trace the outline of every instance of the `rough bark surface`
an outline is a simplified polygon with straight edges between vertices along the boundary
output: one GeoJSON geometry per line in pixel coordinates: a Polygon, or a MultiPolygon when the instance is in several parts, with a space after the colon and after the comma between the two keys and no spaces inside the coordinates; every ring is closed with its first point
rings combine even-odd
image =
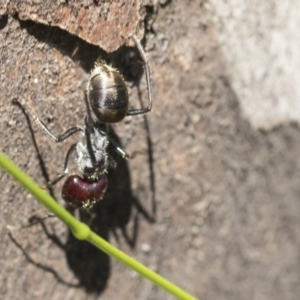
{"type": "MultiPolygon", "coordinates": [[[[84,211],[77,212],[78,217],[91,223],[92,228],[115,245],[203,300],[218,299],[234,299],[299,299],[300,291],[299,247],[300,207],[299,195],[300,191],[300,133],[297,125],[286,123],[266,132],[254,129],[241,111],[240,102],[229,75],[228,64],[218,40],[212,12],[205,1],[154,1],[147,5],[145,47],[151,66],[154,102],[153,111],[145,117],[128,118],[111,129],[111,134],[128,153],[141,152],[133,160],[125,161],[116,157],[117,167],[109,173],[109,187],[103,201],[95,207],[93,222],[84,211]]],[[[0,129],[1,149],[42,186],[59,174],[70,144],[83,139],[79,134],[57,145],[17,106],[10,102],[15,97],[24,97],[54,133],[60,133],[75,124],[82,125],[85,114],[83,92],[93,63],[99,56],[120,69],[128,83],[131,107],[138,107],[147,103],[147,91],[140,58],[135,47],[122,47],[111,54],[79,37],[75,32],[41,24],[31,17],[26,22],[16,15],[4,14],[0,20],[0,129]]],[[[18,227],[27,224],[33,215],[43,216],[47,212],[6,174],[0,170],[1,207],[0,230],[0,299],[9,299],[174,299],[163,291],[87,244],[76,240],[56,218],[46,220],[43,226],[37,225],[8,233],[7,226],[18,227]]],[[[58,183],[50,192],[63,204],[60,193],[62,183],[58,183]]],[[[76,172],[75,161],[70,172],[76,172]]],[[[87,11],[95,4],[87,3],[87,11]]]]}
{"type": "Polygon", "coordinates": [[[20,20],[30,20],[50,26],[56,26],[92,44],[100,46],[104,50],[111,52],[119,48],[129,38],[136,33],[137,27],[142,18],[139,16],[140,4],[140,0],[124,0],[92,1],[85,0],[69,1],[38,1],[8,0],[0,6],[0,15],[9,14],[17,15],[20,20]]]}

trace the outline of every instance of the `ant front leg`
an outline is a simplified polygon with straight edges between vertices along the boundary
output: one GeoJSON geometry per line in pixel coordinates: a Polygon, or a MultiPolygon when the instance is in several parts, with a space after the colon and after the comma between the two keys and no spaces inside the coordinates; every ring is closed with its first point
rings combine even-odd
{"type": "MultiPolygon", "coordinates": [[[[53,180],[47,183],[46,187],[49,187],[54,185],[64,178],[68,172],[68,168],[70,159],[72,154],[76,148],[77,142],[70,147],[68,151],[65,159],[63,172],[53,180]]],[[[39,223],[41,223],[45,220],[52,217],[54,217],[56,216],[51,213],[41,217],[34,216],[30,218],[30,224],[25,226],[20,227],[23,228],[30,227],[39,223]]]]}
{"type": "Polygon", "coordinates": [[[53,180],[49,182],[48,182],[47,186],[49,187],[54,185],[59,182],[59,181],[65,177],[68,172],[68,168],[70,159],[72,154],[75,150],[77,145],[77,143],[74,143],[69,149],[65,158],[64,167],[63,172],[59,175],[53,180]]]}
{"type": "Polygon", "coordinates": [[[13,99],[12,101],[13,103],[18,105],[22,108],[27,107],[27,109],[30,113],[32,116],[34,120],[55,142],[61,142],[63,141],[75,133],[79,131],[84,132],[84,128],[80,126],[74,126],[68,129],[63,133],[57,136],[52,133],[45,124],[33,111],[29,105],[24,99],[19,100],[17,99],[13,99]]]}
{"type": "Polygon", "coordinates": [[[135,151],[130,155],[123,149],[113,140],[109,138],[108,137],[109,143],[111,146],[123,159],[128,160],[126,159],[131,159],[135,158],[137,154],[143,154],[146,152],[142,151],[135,151]]]}
{"type": "Polygon", "coordinates": [[[130,159],[134,157],[132,156],[131,156],[124,150],[120,147],[119,146],[114,140],[110,139],[109,138],[109,142],[113,149],[124,159],[130,159]]]}

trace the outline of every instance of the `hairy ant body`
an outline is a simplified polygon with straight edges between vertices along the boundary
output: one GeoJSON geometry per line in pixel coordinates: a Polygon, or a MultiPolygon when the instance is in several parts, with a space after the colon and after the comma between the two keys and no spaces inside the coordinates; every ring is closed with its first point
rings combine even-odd
{"type": "Polygon", "coordinates": [[[97,202],[102,199],[107,187],[107,179],[106,175],[110,163],[110,159],[107,153],[107,148],[109,144],[125,159],[131,158],[128,154],[111,140],[108,135],[107,125],[113,123],[119,122],[127,116],[144,114],[151,111],[152,107],[152,96],[150,71],[147,59],[144,51],[137,37],[133,36],[136,45],[143,60],[146,77],[149,103],[147,108],[133,109],[129,109],[129,103],[127,87],[123,77],[117,69],[107,65],[102,61],[97,61],[89,79],[85,92],[85,99],[87,114],[85,121],[84,126],[75,126],[70,128],[60,135],[56,136],[50,131],[42,120],[38,118],[24,100],[19,101],[21,105],[26,105],[38,125],[56,142],[61,142],[80,130],[86,138],[86,144],[79,142],[72,145],[69,149],[65,159],[63,172],[55,179],[47,185],[54,185],[68,174],[68,166],[72,154],[76,151],[77,162],[78,168],[83,177],[76,175],[69,175],[63,185],[62,192],[62,198],[69,204],[79,207],[90,208],[97,202]]]}

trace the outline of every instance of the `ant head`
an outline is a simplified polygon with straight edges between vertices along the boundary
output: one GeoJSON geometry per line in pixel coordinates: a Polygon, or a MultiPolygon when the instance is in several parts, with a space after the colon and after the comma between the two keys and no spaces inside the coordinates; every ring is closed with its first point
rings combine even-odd
{"type": "Polygon", "coordinates": [[[99,178],[93,181],[84,179],[77,175],[73,175],[68,177],[63,186],[62,191],[62,198],[68,203],[80,207],[89,208],[91,207],[102,198],[104,194],[107,187],[107,179],[105,175],[100,176],[99,178]]]}

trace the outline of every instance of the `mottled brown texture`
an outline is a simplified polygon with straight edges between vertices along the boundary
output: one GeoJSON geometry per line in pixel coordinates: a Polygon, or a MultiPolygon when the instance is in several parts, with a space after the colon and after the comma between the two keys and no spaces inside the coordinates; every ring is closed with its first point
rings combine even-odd
{"type": "Polygon", "coordinates": [[[139,13],[140,7],[140,0],[121,0],[99,1],[88,1],[84,0],[70,1],[55,1],[49,0],[45,1],[19,0],[9,0],[0,5],[0,15],[7,14],[17,14],[20,20],[30,20],[50,26],[56,26],[68,32],[81,38],[87,42],[96,45],[109,52],[112,52],[124,44],[132,35],[137,33],[137,28],[141,20],[139,13]]]}
{"type": "MultiPolygon", "coordinates": [[[[238,99],[228,77],[226,61],[218,43],[211,20],[213,16],[206,9],[205,1],[190,1],[174,0],[157,7],[147,6],[147,30],[145,47],[151,68],[153,87],[153,111],[146,117],[131,117],[114,126],[110,134],[129,154],[139,151],[134,159],[125,161],[113,154],[117,163],[116,169],[108,174],[108,188],[101,204],[95,206],[95,217],[80,211],[80,217],[105,238],[115,245],[203,300],[298,300],[300,293],[300,237],[299,233],[300,223],[300,130],[296,124],[286,124],[269,131],[254,130],[241,112],[238,99]],[[155,194],[155,206],[152,201],[155,194]]],[[[33,122],[29,123],[19,106],[11,105],[12,97],[21,96],[33,106],[36,112],[56,134],[73,125],[82,125],[85,114],[83,94],[90,71],[99,54],[119,69],[128,83],[130,106],[137,108],[141,106],[139,97],[146,107],[147,101],[146,86],[139,57],[135,48],[122,47],[116,53],[106,54],[95,47],[59,29],[31,22],[24,22],[10,16],[0,20],[0,131],[1,149],[42,186],[61,172],[65,154],[73,142],[82,140],[80,133],[61,144],[56,144],[33,122]]],[[[45,300],[140,299],[170,300],[175,298],[86,243],[76,241],[64,226],[56,219],[46,220],[46,227],[53,236],[49,236],[40,225],[13,232],[15,242],[7,235],[6,225],[17,226],[28,224],[28,220],[35,212],[41,215],[46,213],[35,200],[7,175],[0,171],[0,238],[0,298],[12,300],[39,298],[45,300]]],[[[51,191],[61,204],[61,182],[51,191]]],[[[77,170],[72,159],[71,174],[77,170]]]]}

